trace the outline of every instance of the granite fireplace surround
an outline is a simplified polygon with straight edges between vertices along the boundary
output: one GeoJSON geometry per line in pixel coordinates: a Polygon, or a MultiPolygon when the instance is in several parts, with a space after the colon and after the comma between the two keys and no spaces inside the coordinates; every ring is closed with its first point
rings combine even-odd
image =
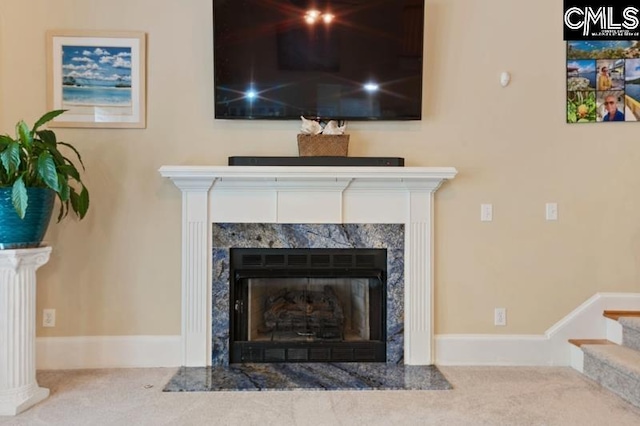
{"type": "Polygon", "coordinates": [[[403,362],[404,280],[404,225],[400,224],[274,224],[214,223],[212,227],[213,246],[212,319],[212,366],[225,366],[229,364],[229,295],[230,285],[229,268],[230,248],[296,248],[300,249],[331,248],[382,248],[387,250],[387,276],[386,363],[399,364],[403,362]]]}
{"type": "Polygon", "coordinates": [[[433,220],[434,194],[444,181],[456,177],[455,168],[438,167],[329,167],[161,166],[161,176],[170,178],[182,192],[182,344],[183,365],[189,367],[219,366],[228,364],[228,345],[229,283],[223,267],[230,247],[254,246],[257,240],[269,247],[386,247],[388,251],[388,291],[387,362],[392,364],[419,365],[433,365],[433,220]]]}

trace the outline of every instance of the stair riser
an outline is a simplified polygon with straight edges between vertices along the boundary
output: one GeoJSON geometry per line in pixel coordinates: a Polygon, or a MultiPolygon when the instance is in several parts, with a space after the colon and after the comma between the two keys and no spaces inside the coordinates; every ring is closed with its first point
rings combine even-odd
{"type": "Polygon", "coordinates": [[[584,356],[584,374],[627,401],[640,408],[640,380],[636,377],[631,376],[623,373],[617,369],[613,368],[608,364],[585,353],[584,356]]]}

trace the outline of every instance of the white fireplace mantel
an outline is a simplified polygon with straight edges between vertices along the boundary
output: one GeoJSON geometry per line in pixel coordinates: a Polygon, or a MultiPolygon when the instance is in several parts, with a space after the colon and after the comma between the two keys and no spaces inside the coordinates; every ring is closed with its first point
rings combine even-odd
{"type": "Polygon", "coordinates": [[[211,364],[211,223],[405,223],[405,335],[404,363],[415,365],[425,365],[433,363],[433,195],[445,180],[453,179],[458,172],[453,167],[399,167],[217,166],[180,166],[166,165],[159,169],[160,174],[171,179],[182,192],[182,358],[184,366],[206,366],[211,364]]]}

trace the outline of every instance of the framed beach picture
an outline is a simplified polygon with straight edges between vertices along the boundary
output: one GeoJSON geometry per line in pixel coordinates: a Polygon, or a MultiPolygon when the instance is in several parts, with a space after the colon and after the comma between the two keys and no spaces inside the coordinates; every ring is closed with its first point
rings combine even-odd
{"type": "Polygon", "coordinates": [[[142,32],[55,31],[47,31],[48,105],[49,109],[66,109],[66,113],[59,116],[48,124],[52,127],[132,128],[146,128],[146,93],[145,89],[146,57],[146,35],[142,32]]]}

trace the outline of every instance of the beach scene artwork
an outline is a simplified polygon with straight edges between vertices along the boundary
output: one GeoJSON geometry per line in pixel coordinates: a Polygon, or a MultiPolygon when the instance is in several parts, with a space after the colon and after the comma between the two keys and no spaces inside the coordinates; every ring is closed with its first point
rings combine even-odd
{"type": "Polygon", "coordinates": [[[128,116],[133,114],[132,90],[132,49],[128,47],[104,46],[86,46],[62,45],[61,75],[62,109],[69,109],[69,114],[81,115],[122,116],[128,116]]]}
{"type": "Polygon", "coordinates": [[[48,124],[53,127],[120,128],[146,128],[146,34],[142,32],[115,32],[80,30],[48,30],[47,35],[47,92],[49,109],[66,109],[66,113],[57,117],[48,124]]]}
{"type": "Polygon", "coordinates": [[[620,121],[640,121],[640,41],[623,41],[587,40],[585,41],[568,41],[566,69],[567,77],[567,123],[577,123],[620,121]]]}

